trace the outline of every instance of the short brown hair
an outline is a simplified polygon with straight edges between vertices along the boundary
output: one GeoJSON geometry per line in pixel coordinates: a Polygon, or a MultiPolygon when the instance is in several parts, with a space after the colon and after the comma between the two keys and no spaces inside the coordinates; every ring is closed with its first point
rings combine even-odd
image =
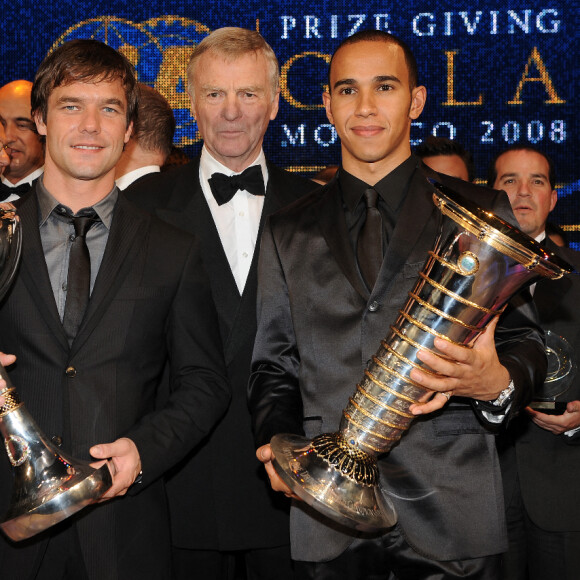
{"type": "Polygon", "coordinates": [[[176,123],[173,111],[167,100],[156,90],[142,83],[138,83],[140,93],[138,115],[131,138],[136,140],[143,149],[162,153],[166,157],[171,153],[176,123]]]}
{"type": "Polygon", "coordinates": [[[123,85],[127,101],[127,126],[136,119],[138,104],[138,90],[136,84],[134,68],[124,56],[106,44],[92,39],[76,39],[65,43],[54,50],[44,59],[38,68],[32,88],[31,101],[32,115],[39,114],[44,122],[46,119],[49,97],[55,88],[78,82],[94,83],[119,79],[123,85]]]}
{"type": "Polygon", "coordinates": [[[200,42],[195,49],[187,66],[188,88],[189,95],[194,98],[193,80],[195,67],[201,56],[208,51],[220,56],[231,62],[249,53],[257,53],[262,52],[269,66],[273,98],[279,86],[279,65],[275,54],[271,47],[258,32],[242,28],[232,27],[224,27],[214,31],[200,42]]]}

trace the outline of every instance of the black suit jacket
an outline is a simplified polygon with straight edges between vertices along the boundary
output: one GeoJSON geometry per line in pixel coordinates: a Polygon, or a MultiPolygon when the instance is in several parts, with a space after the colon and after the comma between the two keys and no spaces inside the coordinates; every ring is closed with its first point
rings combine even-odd
{"type": "MultiPolygon", "coordinates": [[[[78,458],[89,459],[89,446],[127,436],[136,443],[142,461],[143,483],[134,485],[127,496],[84,509],[75,517],[82,551],[91,579],[170,578],[168,519],[162,474],[199,442],[224,412],[230,399],[229,387],[222,373],[221,341],[217,329],[217,320],[197,241],[136,207],[120,195],[115,210],[107,245],[87,311],[73,344],[69,347],[54,300],[40,238],[38,200],[34,192],[15,203],[23,231],[22,261],[14,285],[0,307],[0,350],[18,355],[18,361],[8,370],[16,389],[46,436],[63,438],[62,448],[78,458]],[[166,404],[156,409],[156,398],[167,361],[171,390],[166,404]],[[68,378],[64,369],[75,367],[77,376],[68,378]]],[[[16,544],[0,539],[0,567],[5,578],[27,578],[33,574],[49,538],[60,531],[67,521],[28,541],[16,544]]],[[[0,508],[6,509],[12,485],[7,459],[0,470],[0,508]]]]}
{"type": "MultiPolygon", "coordinates": [[[[224,345],[225,369],[232,385],[232,402],[226,414],[210,437],[173,470],[167,485],[170,508],[173,544],[183,548],[220,550],[234,550],[271,547],[288,543],[288,500],[273,493],[256,458],[246,397],[252,351],[256,329],[257,246],[243,293],[239,292],[199,181],[199,157],[187,165],[151,178],[127,192],[131,199],[171,224],[196,234],[201,239],[204,263],[210,279],[224,345]]],[[[264,217],[284,207],[318,185],[268,164],[269,175],[260,228],[261,233],[264,217]]]]}
{"type": "MultiPolygon", "coordinates": [[[[515,500],[514,494],[521,494],[527,513],[536,525],[546,530],[555,532],[580,531],[580,433],[570,437],[563,435],[555,435],[535,425],[523,412],[500,439],[500,457],[505,490],[506,508],[515,500]],[[515,481],[519,475],[519,491],[515,481]]],[[[564,337],[571,345],[578,366],[580,353],[580,279],[577,273],[580,269],[580,253],[570,249],[557,247],[552,241],[546,240],[546,247],[574,266],[576,272],[555,281],[542,280],[537,283],[533,297],[542,327],[564,337]]],[[[557,399],[563,401],[580,400],[580,367],[571,387],[557,399]]]]}
{"type": "MultiPolygon", "coordinates": [[[[392,235],[375,288],[369,293],[362,282],[348,237],[337,180],[270,218],[264,229],[259,268],[259,315],[250,386],[250,403],[260,444],[268,441],[274,433],[304,431],[307,437],[338,430],[341,414],[368,362],[398,314],[418,276],[436,236],[439,213],[432,201],[432,188],[426,178],[427,167],[418,166],[392,235]]],[[[492,434],[486,429],[482,415],[468,404],[453,400],[440,412],[416,419],[399,444],[379,462],[383,487],[395,505],[404,537],[416,550],[436,560],[473,558],[503,552],[506,540],[500,472],[492,434]]],[[[529,318],[533,311],[512,312],[512,327],[502,326],[495,335],[502,362],[508,367],[522,401],[528,399],[533,382],[542,382],[546,367],[540,330],[529,318]]],[[[302,505],[295,505],[291,515],[292,556],[298,560],[325,561],[339,556],[357,535],[339,528],[302,505]]],[[[514,222],[506,195],[436,174],[441,181],[482,206],[490,208],[514,222]]]]}

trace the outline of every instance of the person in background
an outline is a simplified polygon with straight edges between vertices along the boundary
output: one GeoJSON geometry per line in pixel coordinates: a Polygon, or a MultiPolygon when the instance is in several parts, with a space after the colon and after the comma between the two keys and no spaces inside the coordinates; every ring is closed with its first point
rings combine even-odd
{"type": "Polygon", "coordinates": [[[580,569],[580,397],[580,375],[577,371],[580,348],[580,280],[577,273],[580,269],[580,253],[556,244],[546,236],[547,219],[557,202],[554,164],[547,155],[532,146],[514,146],[498,154],[490,166],[488,184],[507,192],[513,209],[522,230],[543,244],[547,250],[564,259],[576,269],[575,273],[555,281],[542,279],[534,286],[533,297],[541,325],[547,333],[547,344],[555,373],[546,385],[554,395],[567,386],[558,396],[551,412],[544,412],[535,403],[525,408],[526,412],[512,422],[498,440],[505,493],[509,548],[503,559],[501,576],[506,580],[577,580],[580,569]]]}
{"type": "Polygon", "coordinates": [[[32,83],[25,80],[17,80],[9,83],[0,88],[0,124],[4,129],[6,150],[11,159],[10,166],[0,178],[0,201],[11,201],[18,198],[29,190],[36,179],[42,174],[44,161],[44,147],[41,138],[37,132],[35,124],[31,117],[31,95],[32,83]]]}
{"type": "Polygon", "coordinates": [[[117,187],[122,190],[126,190],[131,185],[155,173],[159,172],[171,152],[176,124],[172,109],[166,99],[159,92],[143,83],[139,83],[139,109],[133,132],[123,151],[115,170],[115,178],[117,187]]]}
{"type": "Polygon", "coordinates": [[[457,141],[442,137],[428,136],[420,145],[415,148],[415,154],[428,166],[435,171],[467,181],[473,182],[475,175],[475,168],[472,155],[457,141]]]}

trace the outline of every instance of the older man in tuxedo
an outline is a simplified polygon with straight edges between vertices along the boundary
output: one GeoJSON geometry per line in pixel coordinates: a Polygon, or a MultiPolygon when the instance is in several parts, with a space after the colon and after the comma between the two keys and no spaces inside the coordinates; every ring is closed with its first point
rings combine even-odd
{"type": "MultiPolygon", "coordinates": [[[[258,457],[264,462],[274,489],[293,495],[273,469],[269,438],[279,432],[305,433],[307,437],[337,430],[341,412],[390,325],[394,322],[425,261],[437,234],[438,212],[432,201],[431,176],[479,204],[514,222],[506,195],[428,170],[410,151],[410,127],[425,105],[426,89],[418,84],[416,62],[408,47],[397,37],[378,31],[365,31],[347,38],[335,52],[330,65],[329,91],[323,95],[327,115],[341,139],[342,162],[337,179],[288,208],[271,216],[264,229],[259,268],[259,317],[250,384],[250,402],[259,444],[258,457]]],[[[384,487],[399,514],[398,524],[386,533],[368,537],[336,525],[297,502],[291,513],[292,556],[296,560],[297,578],[366,580],[389,577],[391,570],[399,580],[467,578],[497,579],[500,552],[506,548],[506,538],[500,475],[492,428],[528,400],[534,384],[543,381],[546,365],[541,334],[525,306],[496,328],[492,323],[471,349],[437,338],[434,343],[447,359],[424,351],[418,356],[440,376],[412,369],[411,378],[434,392],[433,399],[410,407],[419,416],[397,446],[379,462],[384,487]]]]}
{"type": "MultiPolygon", "coordinates": [[[[62,45],[45,58],[37,73],[32,92],[32,109],[39,133],[46,137],[46,171],[28,195],[14,202],[23,232],[22,259],[15,283],[0,306],[0,350],[17,354],[17,362],[8,368],[12,381],[45,435],[72,456],[108,464],[114,481],[100,502],[27,541],[17,544],[0,539],[0,566],[3,577],[43,580],[167,579],[171,577],[169,530],[163,474],[205,437],[228,406],[230,395],[223,367],[217,317],[197,240],[144,212],[121,196],[114,182],[115,165],[131,133],[138,100],[133,68],[120,53],[94,40],[76,40],[62,45]]],[[[7,461],[0,471],[0,511],[5,512],[11,494],[12,480],[7,461]]],[[[13,357],[2,357],[3,364],[13,362],[13,357]]],[[[10,413],[8,402],[0,413],[10,413]]]]}
{"type": "MultiPolygon", "coordinates": [[[[580,279],[576,273],[553,282],[542,280],[535,285],[533,297],[542,327],[549,332],[547,343],[553,358],[560,357],[559,370],[556,365],[547,385],[547,394],[557,395],[555,402],[542,401],[540,395],[498,440],[505,493],[509,548],[503,559],[502,572],[504,580],[572,580],[578,577],[580,567],[580,377],[575,369],[580,348],[580,279]]],[[[531,146],[516,145],[500,153],[491,163],[488,181],[489,186],[507,191],[515,215],[522,230],[580,270],[580,252],[558,246],[546,236],[546,222],[557,201],[555,170],[552,160],[539,150],[531,146]]]]}
{"type": "Polygon", "coordinates": [[[259,237],[265,216],[287,205],[317,185],[280,169],[266,160],[262,147],[265,131],[278,112],[279,86],[278,63],[272,49],[257,32],[238,28],[223,28],[213,32],[196,47],[188,66],[188,87],[194,116],[204,143],[201,155],[189,164],[131,187],[130,198],[173,225],[195,233],[202,240],[204,263],[210,277],[224,345],[225,369],[232,385],[233,399],[227,413],[208,439],[174,470],[168,481],[175,569],[179,579],[190,578],[193,569],[202,577],[228,580],[234,576],[236,563],[243,566],[249,579],[283,579],[291,577],[288,529],[288,501],[272,493],[256,460],[246,395],[256,324],[255,312],[259,237]]]}

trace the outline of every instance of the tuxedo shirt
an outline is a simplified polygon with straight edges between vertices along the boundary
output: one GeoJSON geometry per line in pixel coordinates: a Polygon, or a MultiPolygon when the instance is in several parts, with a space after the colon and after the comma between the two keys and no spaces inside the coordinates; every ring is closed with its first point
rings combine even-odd
{"type": "MultiPolygon", "coordinates": [[[[254,195],[245,190],[238,190],[230,201],[222,205],[218,204],[212,192],[208,181],[214,173],[218,172],[228,176],[237,174],[212,157],[204,145],[200,158],[199,177],[202,190],[216,226],[225,253],[240,294],[242,295],[252,262],[257,239],[265,196],[254,195]]],[[[262,149],[257,158],[248,167],[258,165],[261,169],[266,191],[268,182],[268,171],[265,156],[262,149]]]]}

